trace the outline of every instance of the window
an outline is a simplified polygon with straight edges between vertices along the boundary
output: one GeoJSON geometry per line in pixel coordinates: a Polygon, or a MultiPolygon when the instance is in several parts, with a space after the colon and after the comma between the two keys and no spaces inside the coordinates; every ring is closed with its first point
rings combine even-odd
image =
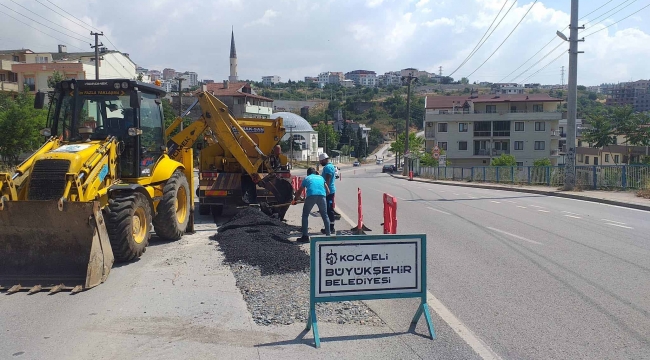
{"type": "Polygon", "coordinates": [[[562,137],[566,137],[566,134],[564,132],[564,127],[559,127],[560,136],[562,137]]]}
{"type": "Polygon", "coordinates": [[[476,121],[478,122],[474,122],[474,135],[475,137],[486,136],[490,136],[491,134],[491,127],[492,123],[489,121],[476,121]]]}
{"type": "Polygon", "coordinates": [[[598,157],[594,157],[594,163],[592,164],[597,165],[598,165],[599,159],[598,157]]]}
{"type": "Polygon", "coordinates": [[[496,113],[496,105],[486,105],[486,113],[496,113]]]}
{"type": "Polygon", "coordinates": [[[589,156],[585,156],[585,164],[589,165],[589,156]]]}
{"type": "Polygon", "coordinates": [[[544,110],[543,104],[538,104],[540,105],[533,105],[533,112],[543,112],[544,110]]]}
{"type": "Polygon", "coordinates": [[[0,74],[0,81],[6,81],[6,74],[0,74]]]}
{"type": "Polygon", "coordinates": [[[48,59],[47,57],[37,56],[36,57],[36,63],[48,63],[48,59]]]}
{"type": "Polygon", "coordinates": [[[619,163],[619,155],[614,155],[614,163],[617,164],[619,163]]]}
{"type": "Polygon", "coordinates": [[[510,111],[512,113],[516,113],[517,111],[517,107],[515,106],[511,106],[510,111]]]}
{"type": "Polygon", "coordinates": [[[580,140],[578,140],[578,147],[582,147],[582,141],[580,140]]]}
{"type": "Polygon", "coordinates": [[[525,123],[523,122],[515,122],[515,131],[525,131],[525,123]]]}
{"type": "Polygon", "coordinates": [[[545,150],[545,142],[543,141],[535,141],[534,148],[534,150],[545,150]]]}
{"type": "Polygon", "coordinates": [[[493,125],[493,136],[510,136],[510,128],[511,122],[509,121],[495,121],[493,125]]]}
{"type": "Polygon", "coordinates": [[[545,131],[545,122],[535,122],[535,131],[545,131]]]}
{"type": "Polygon", "coordinates": [[[447,142],[438,142],[438,147],[442,150],[448,151],[447,150],[447,142]]]}
{"type": "Polygon", "coordinates": [[[605,162],[608,163],[610,162],[610,156],[609,154],[605,154],[605,162]]]}
{"type": "Polygon", "coordinates": [[[514,150],[524,150],[524,142],[522,141],[515,141],[514,144],[514,150]]]}
{"type": "Polygon", "coordinates": [[[583,154],[577,154],[577,160],[578,162],[582,162],[584,161],[584,157],[583,154]]]}
{"type": "Polygon", "coordinates": [[[19,56],[13,56],[13,61],[18,62],[20,61],[19,56]]]}
{"type": "Polygon", "coordinates": [[[459,123],[459,132],[468,132],[468,123],[459,123]]]}
{"type": "Polygon", "coordinates": [[[522,162],[516,162],[516,166],[519,167],[523,167],[524,165],[524,163],[522,162]]]}
{"type": "Polygon", "coordinates": [[[446,123],[438,123],[438,132],[447,132],[447,128],[448,124],[446,123]]]}
{"type": "Polygon", "coordinates": [[[464,151],[468,150],[468,145],[467,141],[459,141],[458,144],[458,150],[464,150],[464,151]]]}

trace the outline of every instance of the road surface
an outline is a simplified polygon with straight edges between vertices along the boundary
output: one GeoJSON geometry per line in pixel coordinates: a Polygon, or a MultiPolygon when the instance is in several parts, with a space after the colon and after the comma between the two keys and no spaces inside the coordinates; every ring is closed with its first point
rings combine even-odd
{"type": "MultiPolygon", "coordinates": [[[[636,210],[588,202],[523,193],[410,182],[382,174],[379,166],[370,165],[344,173],[342,182],[337,184],[337,208],[356,222],[356,190],[362,188],[365,224],[377,233],[381,232],[382,194],[386,192],[398,198],[398,233],[427,233],[428,285],[433,301],[438,301],[450,311],[446,319],[455,319],[476,337],[466,337],[479,350],[490,356],[512,359],[593,359],[598,358],[633,359],[650,358],[650,213],[636,210]]],[[[372,306],[383,317],[399,319],[408,315],[398,315],[400,307],[396,302],[378,302],[372,306]]]]}

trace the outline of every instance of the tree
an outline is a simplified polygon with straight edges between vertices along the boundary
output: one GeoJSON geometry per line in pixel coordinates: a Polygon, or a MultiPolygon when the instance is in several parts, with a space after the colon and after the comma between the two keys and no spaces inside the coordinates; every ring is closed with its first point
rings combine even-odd
{"type": "Polygon", "coordinates": [[[445,76],[440,79],[441,84],[449,84],[453,82],[454,80],[454,79],[448,76],[445,76]]]}
{"type": "Polygon", "coordinates": [[[538,167],[542,167],[551,166],[551,163],[550,159],[546,158],[543,158],[535,160],[534,159],[533,166],[538,167]]]}
{"type": "Polygon", "coordinates": [[[18,95],[14,101],[6,99],[0,101],[1,106],[0,109],[0,156],[7,162],[13,164],[17,164],[19,158],[22,153],[31,151],[39,147],[43,143],[43,138],[38,132],[46,126],[47,110],[43,109],[37,109],[33,108],[34,96],[26,89],[18,95]]]}
{"type": "Polygon", "coordinates": [[[324,123],[319,123],[316,129],[318,132],[318,146],[323,147],[326,152],[330,152],[336,148],[339,142],[340,137],[339,133],[335,131],[332,125],[328,125],[324,123]]]}
{"type": "Polygon", "coordinates": [[[379,144],[383,143],[383,134],[378,129],[374,128],[372,128],[368,136],[370,136],[369,137],[368,141],[370,145],[375,146],[379,145],[379,144]]]}
{"type": "Polygon", "coordinates": [[[64,77],[60,72],[55,70],[52,75],[53,76],[48,77],[47,83],[48,87],[48,88],[53,89],[56,85],[58,83],[66,79],[64,77]]]}
{"type": "Polygon", "coordinates": [[[588,122],[592,127],[583,134],[583,139],[597,148],[603,148],[603,147],[615,144],[616,140],[616,132],[613,124],[609,116],[603,115],[595,115],[588,119],[588,122]]]}
{"type": "Polygon", "coordinates": [[[469,79],[465,77],[461,78],[460,82],[462,83],[460,84],[469,84],[469,79]]]}
{"type": "Polygon", "coordinates": [[[139,81],[142,81],[143,79],[143,74],[141,73],[139,73],[137,77],[138,82],[139,81]]]}
{"type": "Polygon", "coordinates": [[[497,158],[493,158],[491,162],[491,166],[516,166],[516,160],[514,156],[512,155],[506,154],[502,154],[501,156],[497,158]]]}

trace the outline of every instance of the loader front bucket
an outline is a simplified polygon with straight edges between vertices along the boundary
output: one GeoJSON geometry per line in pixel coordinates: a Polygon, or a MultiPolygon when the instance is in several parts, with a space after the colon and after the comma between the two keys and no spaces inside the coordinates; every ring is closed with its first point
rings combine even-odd
{"type": "Polygon", "coordinates": [[[270,191],[273,195],[275,199],[278,204],[285,204],[287,205],[275,208],[275,212],[277,212],[280,219],[283,219],[288,209],[293,198],[293,188],[290,182],[282,178],[277,177],[275,174],[270,174],[261,180],[259,184],[266,189],[270,191]]]}
{"type": "Polygon", "coordinates": [[[20,290],[29,290],[33,292],[44,290],[55,292],[63,290],[79,291],[96,286],[105,281],[113,264],[114,259],[99,202],[20,201],[6,201],[0,204],[0,290],[6,290],[11,293],[20,290]]]}

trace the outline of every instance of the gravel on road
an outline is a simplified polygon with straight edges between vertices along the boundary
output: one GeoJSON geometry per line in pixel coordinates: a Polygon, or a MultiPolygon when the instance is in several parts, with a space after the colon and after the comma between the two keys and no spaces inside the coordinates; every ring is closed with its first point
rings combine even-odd
{"type": "MultiPolygon", "coordinates": [[[[257,209],[247,208],[238,213],[220,227],[217,234],[210,238],[218,242],[220,250],[224,253],[225,261],[231,267],[238,286],[257,325],[288,325],[297,322],[306,322],[308,318],[309,302],[309,279],[310,257],[299,245],[289,239],[290,235],[300,233],[300,228],[269,217],[257,209]]],[[[341,324],[382,325],[382,320],[363,303],[355,300],[355,302],[323,303],[317,305],[318,321],[331,322],[341,324]]]]}

